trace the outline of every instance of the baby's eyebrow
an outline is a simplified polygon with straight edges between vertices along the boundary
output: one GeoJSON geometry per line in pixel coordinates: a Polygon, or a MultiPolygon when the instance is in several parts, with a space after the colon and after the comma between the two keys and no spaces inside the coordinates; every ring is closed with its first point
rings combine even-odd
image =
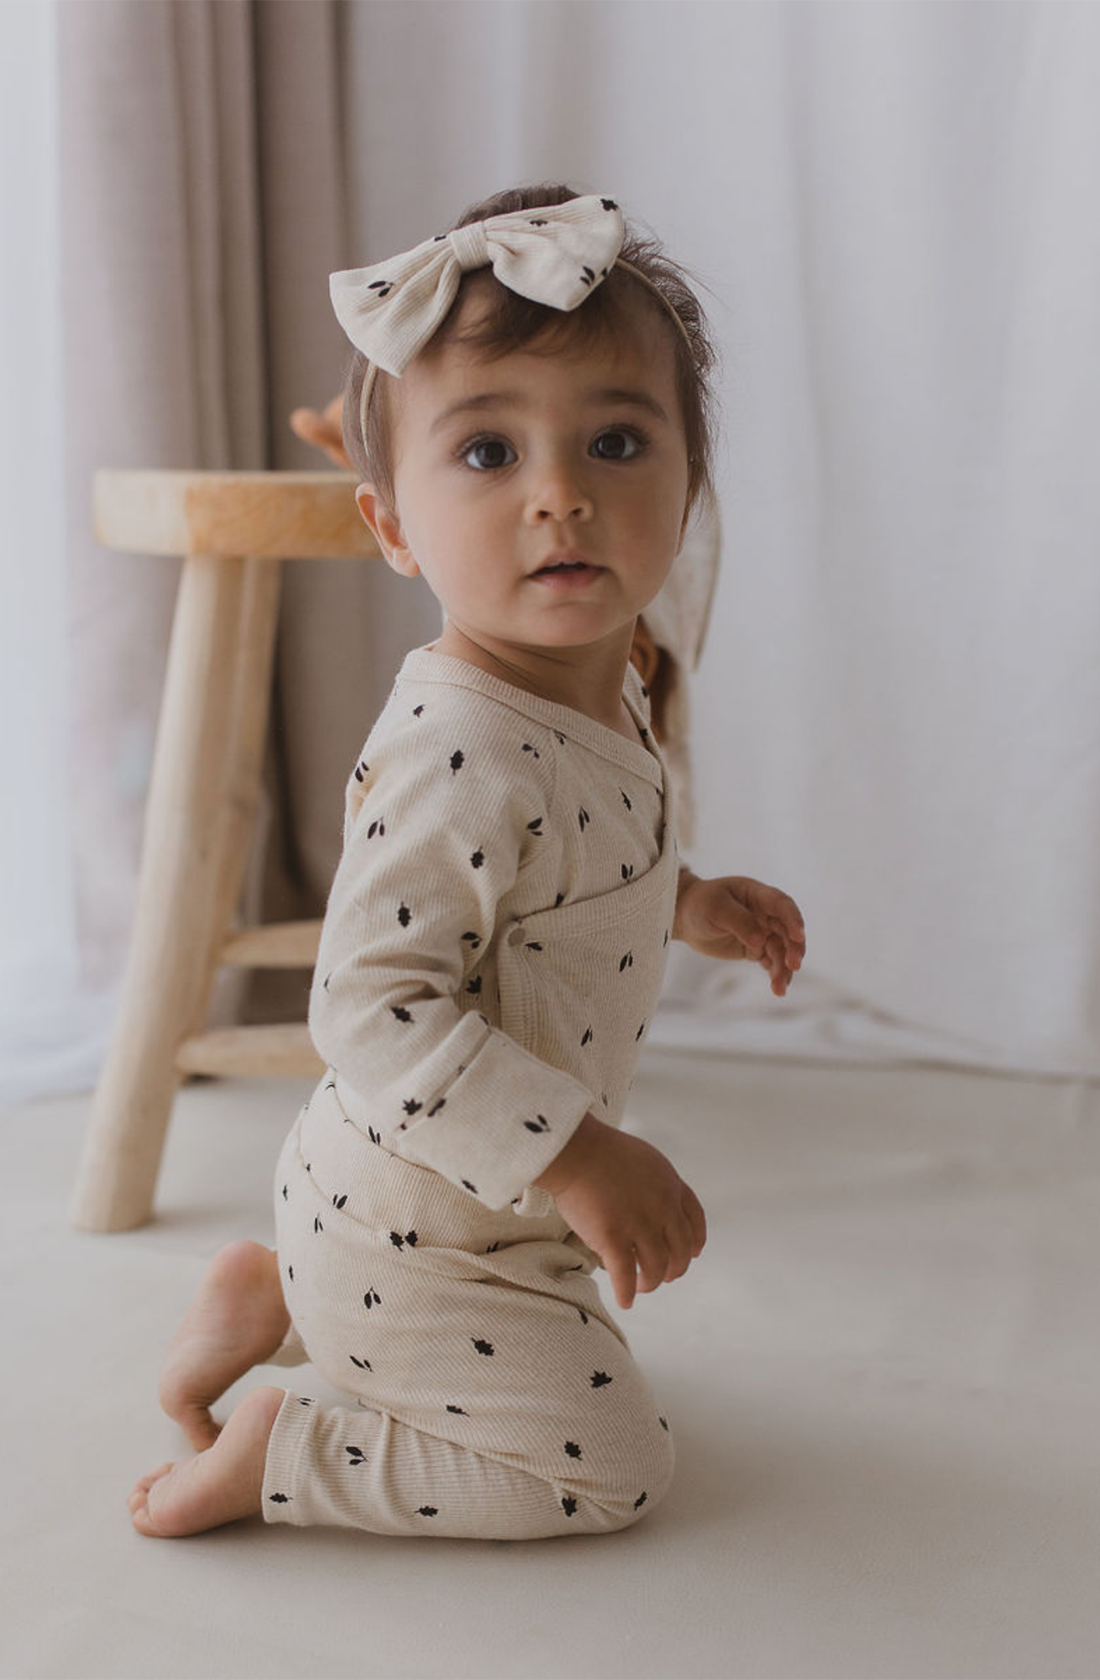
{"type": "MultiPolygon", "coordinates": [[[[515,390],[485,392],[460,399],[446,408],[433,422],[430,430],[433,435],[456,415],[469,412],[478,412],[491,407],[531,407],[539,404],[532,404],[526,393],[515,390]]],[[[601,387],[590,389],[583,393],[583,400],[591,404],[614,403],[642,408],[661,421],[667,422],[668,416],[663,406],[646,391],[622,387],[601,387]]]]}

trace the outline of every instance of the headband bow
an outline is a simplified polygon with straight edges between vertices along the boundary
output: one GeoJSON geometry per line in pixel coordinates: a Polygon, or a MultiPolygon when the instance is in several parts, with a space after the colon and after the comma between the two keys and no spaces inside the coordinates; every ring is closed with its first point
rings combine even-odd
{"type": "Polygon", "coordinates": [[[590,194],[557,205],[497,215],[425,241],[408,252],[369,267],[338,272],[330,275],[330,294],[335,313],[348,338],[376,366],[398,377],[440,325],[455,298],[463,272],[490,265],[497,278],[514,293],[565,311],[575,309],[606,276],[621,247],[625,233],[622,215],[614,199],[590,194]]]}

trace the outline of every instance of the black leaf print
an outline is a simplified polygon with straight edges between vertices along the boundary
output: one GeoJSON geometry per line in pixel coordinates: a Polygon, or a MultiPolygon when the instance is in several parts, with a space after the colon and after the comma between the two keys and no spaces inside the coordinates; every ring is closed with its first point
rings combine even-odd
{"type": "Polygon", "coordinates": [[[482,987],[482,976],[479,975],[471,979],[466,987],[466,991],[473,995],[479,995],[482,987]]]}
{"type": "Polygon", "coordinates": [[[637,1031],[635,1041],[636,1042],[641,1038],[645,1030],[646,1022],[643,1021],[637,1031]]]}
{"type": "Polygon", "coordinates": [[[641,739],[644,745],[648,743],[649,733],[647,729],[639,726],[639,731],[641,739]]]}
{"type": "Polygon", "coordinates": [[[606,1093],[601,1093],[601,1100],[604,1106],[609,1106],[609,1101],[608,1097],[606,1093]]]}
{"type": "Polygon", "coordinates": [[[370,1363],[366,1358],[360,1359],[353,1355],[348,1355],[351,1362],[359,1368],[369,1371],[372,1370],[370,1363]]]}
{"type": "Polygon", "coordinates": [[[565,1452],[574,1459],[580,1459],[583,1455],[580,1447],[577,1443],[570,1441],[565,1441],[564,1446],[565,1452]]]}
{"type": "Polygon", "coordinates": [[[587,823],[591,821],[590,815],[582,806],[578,811],[578,819],[581,832],[583,832],[587,823]]]}
{"type": "Polygon", "coordinates": [[[362,783],[365,775],[369,773],[369,767],[366,763],[361,761],[356,767],[354,774],[356,779],[362,783]]]}
{"type": "Polygon", "coordinates": [[[528,831],[541,838],[541,826],[543,819],[541,816],[526,824],[528,831]]]}
{"type": "Polygon", "coordinates": [[[461,935],[461,942],[467,942],[470,946],[471,950],[476,950],[479,948],[481,941],[480,935],[473,931],[467,931],[461,935]]]}
{"type": "Polygon", "coordinates": [[[663,947],[666,947],[669,941],[669,930],[666,930],[664,936],[663,947]]]}
{"type": "Polygon", "coordinates": [[[457,749],[452,755],[449,762],[452,774],[456,773],[462,766],[465,761],[463,753],[457,749]]]}
{"type": "Polygon", "coordinates": [[[371,1141],[377,1145],[381,1145],[381,1134],[368,1125],[368,1135],[371,1141]]]}
{"type": "Polygon", "coordinates": [[[601,198],[601,205],[606,211],[610,211],[618,209],[617,202],[609,198],[601,198]]]}
{"type": "Polygon", "coordinates": [[[591,285],[595,278],[595,271],[587,265],[583,265],[582,272],[580,278],[587,284],[591,285]]]}
{"type": "Polygon", "coordinates": [[[586,1030],[581,1041],[581,1047],[584,1047],[591,1043],[593,1038],[593,1031],[590,1025],[586,1030]]]}
{"type": "Polygon", "coordinates": [[[313,1404],[312,1398],[308,1397],[298,1397],[298,1403],[304,1406],[308,1406],[313,1404]]]}
{"type": "Polygon", "coordinates": [[[471,1338],[477,1352],[486,1356],[494,1356],[494,1347],[490,1342],[475,1338],[471,1338]]]}
{"type": "Polygon", "coordinates": [[[288,1187],[285,1183],[282,1189],[282,1194],[284,1201],[288,1200],[288,1187]]]}
{"type": "Polygon", "coordinates": [[[536,227],[548,226],[548,219],[542,218],[529,218],[529,225],[536,227]]]}
{"type": "Polygon", "coordinates": [[[542,952],[543,946],[537,942],[526,942],[524,948],[533,951],[542,952]]]}
{"type": "Polygon", "coordinates": [[[344,1450],[349,1455],[349,1463],[352,1465],[359,1465],[367,1462],[366,1457],[361,1448],[357,1446],[346,1446],[344,1450]]]}
{"type": "Polygon", "coordinates": [[[628,951],[620,961],[619,966],[619,972],[621,973],[629,966],[633,966],[633,958],[632,951],[628,951]]]}
{"type": "Polygon", "coordinates": [[[541,756],[535,747],[528,743],[524,742],[521,749],[524,752],[532,753],[536,759],[541,756]]]}
{"type": "Polygon", "coordinates": [[[634,1502],[634,1509],[639,1509],[646,1501],[647,1497],[647,1493],[643,1490],[639,1497],[634,1502]]]}
{"type": "Polygon", "coordinates": [[[370,839],[374,837],[376,833],[382,838],[385,834],[384,822],[380,819],[375,819],[370,825],[367,832],[367,838],[370,839]]]}
{"type": "Polygon", "coordinates": [[[592,1374],[590,1381],[593,1388],[601,1387],[611,1383],[613,1379],[605,1372],[598,1370],[592,1374]]]}
{"type": "Polygon", "coordinates": [[[314,1225],[314,1233],[316,1234],[322,1232],[324,1228],[319,1216],[315,1216],[314,1225]]]}
{"type": "Polygon", "coordinates": [[[398,1021],[408,1023],[412,1023],[414,1018],[409,1010],[403,1006],[391,1006],[391,1011],[398,1021]]]}
{"type": "Polygon", "coordinates": [[[549,1124],[545,1116],[540,1113],[534,1121],[530,1120],[525,1120],[524,1125],[527,1129],[535,1133],[541,1133],[546,1132],[550,1129],[549,1124]]]}
{"type": "Polygon", "coordinates": [[[429,1517],[432,1517],[438,1514],[438,1508],[426,1505],[419,1508],[417,1514],[429,1517]]]}
{"type": "Polygon", "coordinates": [[[427,1117],[432,1117],[440,1111],[445,1106],[446,1098],[440,1098],[427,1112],[427,1117]]]}
{"type": "Polygon", "coordinates": [[[481,849],[477,849],[470,857],[470,862],[473,868],[477,869],[483,866],[485,859],[485,854],[481,849]]]}
{"type": "Polygon", "coordinates": [[[393,283],[385,280],[379,280],[369,283],[368,289],[377,290],[379,298],[385,298],[393,287],[393,283]]]}
{"type": "Polygon", "coordinates": [[[411,1246],[416,1246],[418,1239],[416,1230],[412,1230],[408,1232],[407,1231],[405,1241],[411,1246]]]}
{"type": "Polygon", "coordinates": [[[582,1322],[587,1325],[589,1321],[589,1317],[584,1311],[578,1307],[578,1311],[580,1315],[582,1322]]]}
{"type": "Polygon", "coordinates": [[[473,1194],[476,1195],[477,1191],[476,1186],[469,1181],[464,1179],[461,1182],[463,1186],[473,1194]]]}
{"type": "Polygon", "coordinates": [[[421,704],[413,708],[412,715],[418,718],[423,714],[425,708],[423,704],[421,704]]]}
{"type": "Polygon", "coordinates": [[[376,1290],[371,1287],[364,1296],[364,1305],[369,1309],[375,1304],[381,1304],[380,1298],[376,1290]]]}
{"type": "Polygon", "coordinates": [[[391,1243],[400,1250],[404,1247],[404,1239],[400,1233],[391,1231],[390,1236],[391,1243]]]}
{"type": "Polygon", "coordinates": [[[648,698],[649,696],[649,691],[647,685],[642,681],[641,688],[642,695],[648,698]]]}
{"type": "Polygon", "coordinates": [[[332,977],[331,973],[325,977],[323,984],[323,988],[327,991],[329,988],[329,983],[332,977]]]}
{"type": "Polygon", "coordinates": [[[270,1502],[279,1503],[285,1503],[290,1502],[291,1496],[281,1493],[275,1493],[269,1496],[270,1502]]]}
{"type": "Polygon", "coordinates": [[[560,731],[554,728],[553,732],[559,744],[564,746],[566,739],[565,735],[560,731]]]}
{"type": "Polygon", "coordinates": [[[402,927],[408,927],[411,917],[411,911],[403,901],[397,913],[399,922],[402,927]]]}
{"type": "Polygon", "coordinates": [[[667,1431],[670,1429],[666,1419],[662,1416],[658,1416],[658,1420],[662,1427],[667,1431]]]}
{"type": "Polygon", "coordinates": [[[633,865],[621,864],[621,874],[623,881],[633,878],[634,869],[633,865]]]}
{"type": "Polygon", "coordinates": [[[448,1404],[445,1409],[450,1413],[458,1415],[469,1415],[462,1407],[452,1404],[448,1404]]]}
{"type": "Polygon", "coordinates": [[[577,1505],[577,1501],[575,1497],[571,1496],[564,1496],[561,1501],[562,1507],[567,1517],[576,1513],[577,1505]]]}
{"type": "Polygon", "coordinates": [[[334,1194],[332,1198],[333,1205],[339,1210],[345,1206],[348,1198],[346,1193],[338,1195],[334,1194]]]}
{"type": "Polygon", "coordinates": [[[489,1245],[485,1251],[487,1253],[492,1253],[498,1251],[500,1246],[500,1242],[499,1239],[489,1245]]]}
{"type": "Polygon", "coordinates": [[[560,906],[564,900],[565,896],[563,892],[558,892],[557,896],[556,896],[554,908],[556,908],[560,906]]]}
{"type": "Polygon", "coordinates": [[[421,1108],[422,1104],[414,1099],[408,1099],[403,1101],[403,1108],[406,1113],[411,1116],[418,1112],[421,1108]]]}
{"type": "Polygon", "coordinates": [[[288,1276],[290,1281],[294,1281],[294,1272],[292,1264],[291,1266],[288,1266],[288,1276]]]}
{"type": "Polygon", "coordinates": [[[632,804],[629,798],[624,791],[620,789],[621,796],[628,811],[632,810],[632,804]]]}

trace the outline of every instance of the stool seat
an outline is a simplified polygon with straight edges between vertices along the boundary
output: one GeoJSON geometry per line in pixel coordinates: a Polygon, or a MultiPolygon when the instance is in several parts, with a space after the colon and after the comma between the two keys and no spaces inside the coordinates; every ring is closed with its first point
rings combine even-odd
{"type": "Polygon", "coordinates": [[[315,963],[321,923],[312,920],[244,928],[233,926],[259,804],[283,559],[372,560],[382,556],[354,501],[355,474],[336,472],[232,472],[103,469],[94,476],[95,534],[104,545],[123,552],[182,559],[145,819],[134,922],[115,1025],[93,1100],[74,1197],[73,1222],[82,1229],[115,1232],[148,1221],[175,1092],[187,1075],[317,1077],[324,1069],[304,1022],[208,1029],[205,1019],[220,966],[305,967],[315,963]]]}

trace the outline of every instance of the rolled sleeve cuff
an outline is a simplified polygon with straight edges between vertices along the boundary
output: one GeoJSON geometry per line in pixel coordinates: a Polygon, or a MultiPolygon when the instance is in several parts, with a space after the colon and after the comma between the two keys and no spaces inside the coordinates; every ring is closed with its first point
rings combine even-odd
{"type": "Polygon", "coordinates": [[[570,1075],[538,1059],[500,1031],[491,1028],[476,1055],[444,1093],[428,1106],[429,1112],[399,1133],[398,1151],[419,1164],[431,1168],[490,1207],[498,1210],[515,1201],[561,1152],[594,1102],[591,1092],[570,1075]]]}

